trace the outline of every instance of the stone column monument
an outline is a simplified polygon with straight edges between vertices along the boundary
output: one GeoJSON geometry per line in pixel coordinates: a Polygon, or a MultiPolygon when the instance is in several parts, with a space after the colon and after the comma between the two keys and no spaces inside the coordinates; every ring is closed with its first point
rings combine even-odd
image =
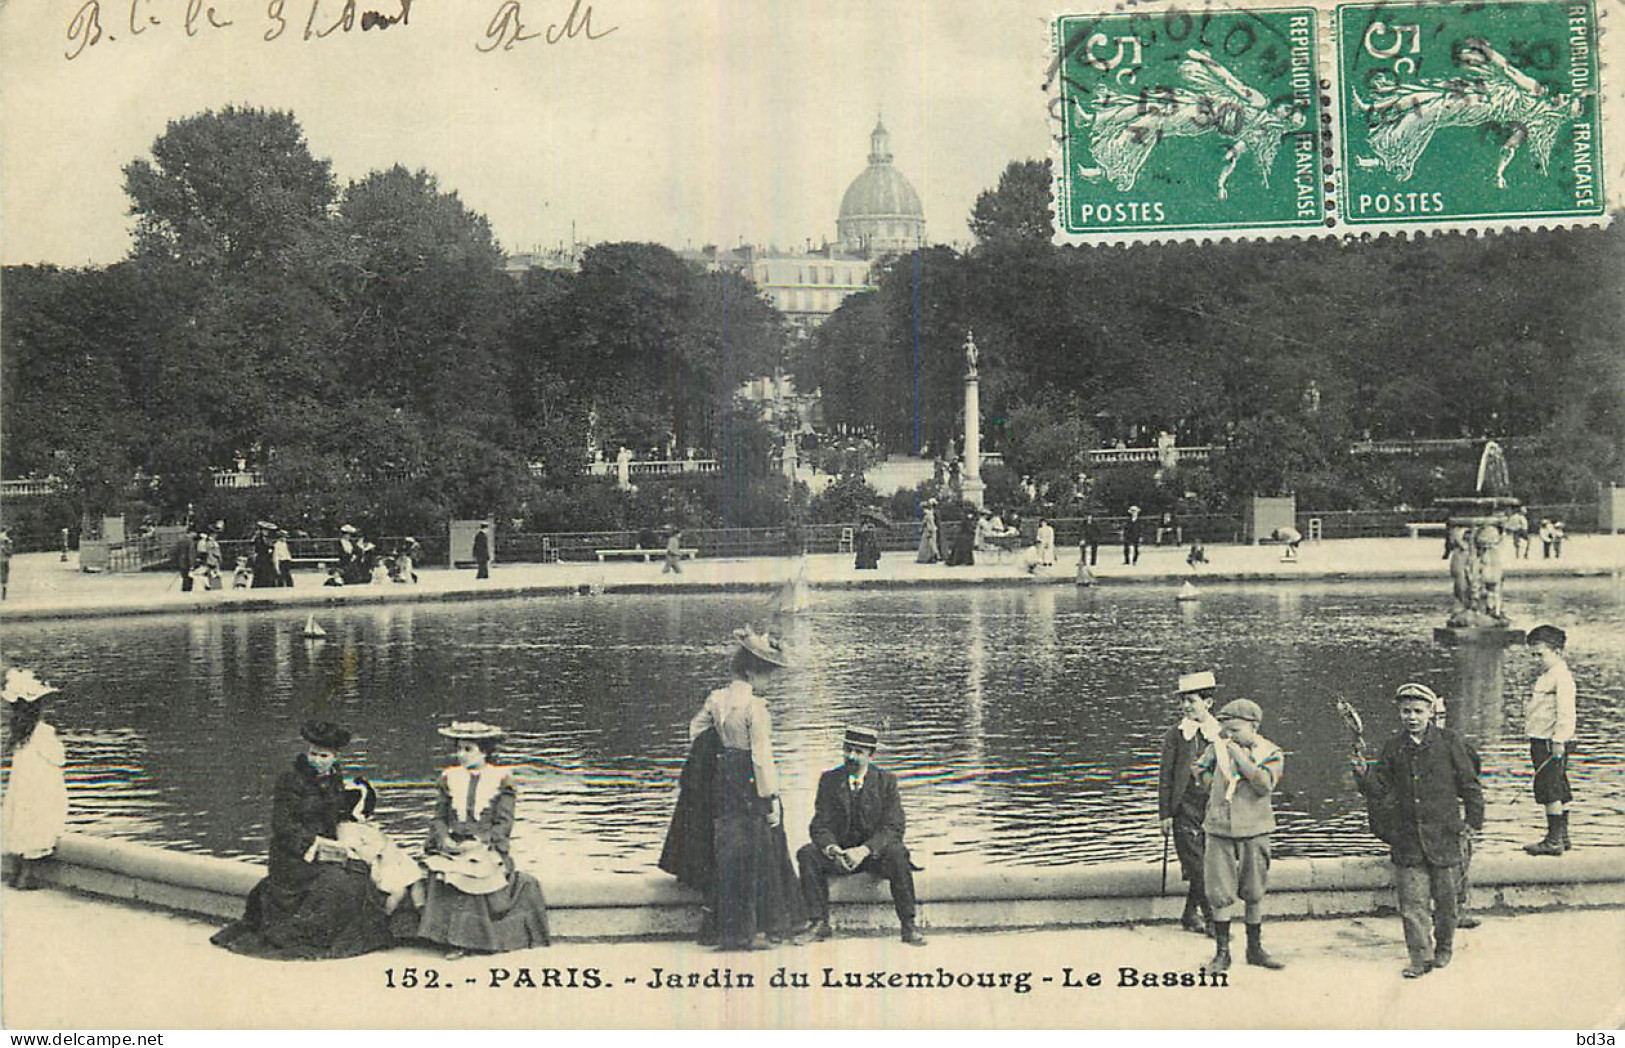
{"type": "Polygon", "coordinates": [[[978,352],[972,332],[968,330],[964,345],[965,365],[964,450],[961,487],[964,501],[978,507],[982,506],[985,486],[980,477],[980,434],[978,352]]]}

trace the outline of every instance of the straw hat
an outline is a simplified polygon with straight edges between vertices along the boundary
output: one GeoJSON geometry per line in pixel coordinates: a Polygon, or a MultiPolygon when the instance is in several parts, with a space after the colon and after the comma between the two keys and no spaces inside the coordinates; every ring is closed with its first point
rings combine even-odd
{"type": "Polygon", "coordinates": [[[1179,675],[1176,692],[1182,696],[1187,693],[1215,690],[1218,686],[1215,675],[1212,671],[1203,671],[1194,673],[1179,675]]]}
{"type": "Polygon", "coordinates": [[[504,728],[477,721],[454,721],[451,725],[438,729],[438,734],[451,739],[475,741],[495,739],[504,736],[504,728]]]}
{"type": "Polygon", "coordinates": [[[472,895],[487,895],[503,890],[508,884],[507,872],[500,856],[493,850],[487,847],[456,855],[433,854],[425,857],[422,863],[430,872],[461,892],[472,895]]]}
{"type": "Polygon", "coordinates": [[[772,634],[757,634],[751,625],[747,625],[734,631],[734,638],[741,648],[762,661],[776,667],[789,667],[791,663],[788,653],[784,649],[780,638],[772,634]]]}
{"type": "Polygon", "coordinates": [[[6,703],[25,702],[37,702],[45,696],[59,690],[42,681],[30,670],[14,667],[6,671],[2,698],[6,703]]]}
{"type": "Polygon", "coordinates": [[[845,731],[843,742],[843,746],[865,748],[871,752],[875,751],[879,744],[878,732],[870,728],[854,726],[848,726],[845,731]]]}

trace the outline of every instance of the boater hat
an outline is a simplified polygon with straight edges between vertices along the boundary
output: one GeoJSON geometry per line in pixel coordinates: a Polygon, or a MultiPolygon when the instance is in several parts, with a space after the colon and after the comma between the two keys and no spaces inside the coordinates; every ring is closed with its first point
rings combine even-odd
{"type": "Polygon", "coordinates": [[[451,739],[476,741],[501,738],[505,731],[500,727],[477,721],[454,721],[451,725],[438,729],[438,734],[451,739]]]}
{"type": "Polygon", "coordinates": [[[1194,692],[1209,691],[1216,689],[1218,685],[1214,673],[1210,671],[1202,671],[1197,673],[1183,674],[1178,678],[1177,694],[1183,695],[1194,692]]]}
{"type": "Polygon", "coordinates": [[[13,667],[6,671],[3,690],[3,699],[6,703],[25,702],[36,702],[45,696],[59,690],[42,681],[30,670],[13,667]]]}
{"type": "Polygon", "coordinates": [[[1263,714],[1260,705],[1250,700],[1242,698],[1233,700],[1225,705],[1218,713],[1217,719],[1221,721],[1232,719],[1247,720],[1256,725],[1261,723],[1263,714]]]}
{"type": "Polygon", "coordinates": [[[866,748],[872,752],[878,748],[879,741],[877,731],[865,727],[849,726],[845,731],[843,746],[849,746],[866,748]]]}
{"type": "Polygon", "coordinates": [[[337,751],[347,747],[352,737],[349,731],[330,721],[312,719],[304,722],[300,730],[300,736],[313,745],[325,749],[337,751]]]}

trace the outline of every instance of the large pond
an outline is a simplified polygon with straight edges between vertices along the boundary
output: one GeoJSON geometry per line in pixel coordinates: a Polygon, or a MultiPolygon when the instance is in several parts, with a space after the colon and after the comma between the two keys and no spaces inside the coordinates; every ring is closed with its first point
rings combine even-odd
{"type": "MultiPolygon", "coordinates": [[[[925,867],[1044,866],[1161,857],[1154,788],[1158,739],[1176,712],[1169,687],[1182,670],[1215,667],[1226,697],[1251,696],[1266,709],[1265,734],[1287,749],[1277,855],[1378,854],[1347,772],[1347,737],[1332,703],[1350,698],[1380,738],[1394,722],[1388,694],[1405,679],[1422,679],[1451,698],[1451,721],[1481,747],[1490,806],[1486,849],[1509,852],[1544,826],[1530,795],[1520,704],[1537,666],[1520,648],[1503,655],[1452,651],[1431,643],[1445,600],[1439,586],[1419,584],[1208,586],[1198,604],[1176,604],[1169,586],[984,588],[819,594],[788,630],[802,662],[767,686],[794,848],[803,840],[817,774],[837,761],[842,724],[876,725],[886,740],[879,761],[901,776],[911,844],[925,867]]],[[[328,640],[301,640],[304,611],[5,625],[6,656],[63,687],[50,715],[67,740],[74,829],[184,850],[259,860],[267,843],[270,784],[300,747],[296,725],[317,710],[348,724],[358,736],[347,765],[380,785],[384,825],[411,842],[425,834],[437,768],[450,760],[436,727],[456,718],[489,720],[511,729],[500,760],[522,768],[516,858],[541,874],[653,871],[675,796],[689,717],[724,676],[730,630],[747,619],[765,622],[766,602],[752,595],[611,596],[329,610],[322,618],[328,640]]],[[[1551,582],[1510,602],[1515,622],[1553,621],[1567,627],[1581,701],[1573,836],[1579,848],[1625,847],[1625,594],[1617,581],[1551,582]]]]}

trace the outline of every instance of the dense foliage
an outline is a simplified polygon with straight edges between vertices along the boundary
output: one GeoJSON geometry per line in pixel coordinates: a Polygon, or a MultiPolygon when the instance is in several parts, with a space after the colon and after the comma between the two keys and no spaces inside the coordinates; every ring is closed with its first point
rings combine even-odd
{"type": "Polygon", "coordinates": [[[636,496],[594,498],[580,475],[591,443],[612,459],[618,447],[690,446],[727,459],[729,483],[701,485],[679,505],[645,507],[693,523],[755,523],[782,511],[790,496],[772,481],[774,437],[734,395],[740,385],[781,365],[783,320],[742,276],[703,271],[655,244],[608,244],[589,249],[578,273],[536,270],[512,279],[488,223],[427,173],[396,166],[339,187],[290,114],[229,107],[171,123],[151,152],[123,169],[137,233],[128,259],[105,269],[8,268],[3,287],[6,475],[56,475],[66,486],[64,505],[89,513],[111,510],[130,492],[131,476],[158,477],[145,492],[159,517],[236,518],[252,513],[321,533],[346,520],[380,531],[438,530],[449,516],[541,517],[554,526],[593,527],[630,524],[636,496]],[[213,487],[209,470],[239,461],[267,476],[267,488],[228,497],[213,487]]]}
{"type": "Polygon", "coordinates": [[[577,271],[535,269],[513,278],[488,223],[427,173],[396,166],[339,187],[291,114],[229,107],[171,123],[146,157],[123,168],[136,231],[129,257],[105,269],[7,268],[2,293],[5,476],[55,475],[65,484],[39,520],[112,510],[135,493],[166,519],[268,516],[320,534],[347,519],[376,532],[437,531],[448,517],[487,516],[545,529],[776,524],[788,518],[845,521],[878,498],[861,477],[879,449],[948,457],[963,424],[964,341],[971,330],[979,347],[984,447],[1004,452],[1007,468],[986,470],[989,499],[1020,501],[1035,489],[1050,506],[1223,508],[1239,494],[1297,491],[1301,505],[1330,509],[1426,502],[1469,467],[1349,454],[1360,439],[1517,435],[1513,480],[1528,499],[1589,499],[1595,482],[1625,479],[1625,354],[1619,353],[1625,227],[1466,236],[1069,248],[1050,244],[1048,164],[1014,162],[972,208],[970,251],[934,246],[880,264],[875,289],[854,295],[808,339],[791,342],[782,318],[740,274],[706,271],[651,243],[602,244],[587,250],[577,271]],[[735,393],[744,382],[788,367],[801,390],[819,389],[828,425],[879,439],[827,444],[813,459],[841,482],[814,501],[775,474],[777,437],[735,393]],[[625,493],[581,476],[592,449],[611,460],[620,446],[715,455],[725,471],[625,493]],[[1087,474],[1086,448],[1163,431],[1225,449],[1205,464],[1087,474]],[[208,471],[240,460],[267,476],[266,488],[223,494],[208,471]]]}
{"type": "Polygon", "coordinates": [[[1348,443],[1361,439],[1501,436],[1540,437],[1519,459],[1544,446],[1563,458],[1524,470],[1525,486],[1561,468],[1568,482],[1545,494],[1589,500],[1596,481],[1625,479],[1625,358],[1618,346],[1625,305],[1625,228],[1519,232],[1497,235],[1159,245],[1135,247],[1056,247],[1048,239],[1049,166],[1031,161],[1010,164],[998,186],[978,198],[969,224],[978,241],[967,253],[936,246],[896,260],[880,274],[877,291],[849,299],[792,360],[798,384],[821,386],[829,422],[879,433],[892,450],[944,452],[959,430],[964,342],[970,330],[979,348],[985,442],[1022,471],[1059,483],[1076,470],[1068,450],[1096,437],[1146,443],[1161,429],[1177,432],[1180,443],[1231,446],[1213,469],[1222,493],[1297,491],[1341,502],[1390,506],[1402,498],[1394,472],[1349,462],[1348,443]]]}

